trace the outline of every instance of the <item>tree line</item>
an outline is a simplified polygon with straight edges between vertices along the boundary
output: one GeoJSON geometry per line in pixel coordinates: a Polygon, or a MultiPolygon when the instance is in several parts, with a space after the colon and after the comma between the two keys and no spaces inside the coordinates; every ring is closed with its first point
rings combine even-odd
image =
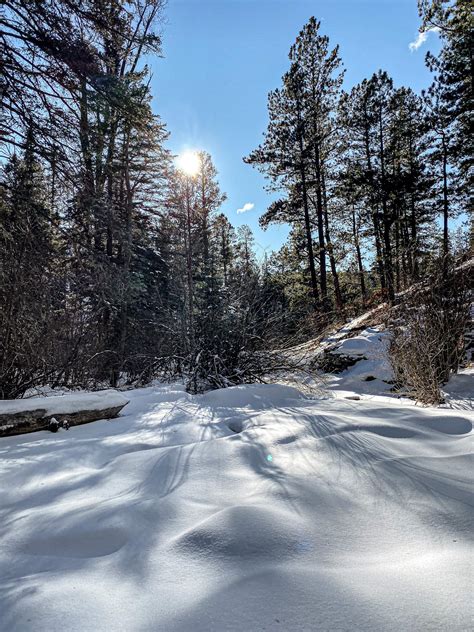
{"type": "Polygon", "coordinates": [[[279,88],[269,95],[269,124],[264,143],[245,159],[268,175],[272,187],[284,194],[262,216],[262,225],[282,221],[292,226],[289,242],[271,257],[258,261],[249,227],[234,228],[220,209],[224,200],[211,156],[201,151],[198,171],[193,177],[177,169],[166,144],[169,135],[161,118],[152,112],[147,56],[161,53],[162,0],[59,0],[33,3],[22,0],[6,0],[0,17],[2,46],[0,90],[2,109],[0,136],[3,145],[0,201],[0,398],[18,397],[37,385],[94,387],[103,384],[144,383],[155,377],[185,377],[191,391],[256,380],[272,363],[268,350],[315,334],[343,310],[349,316],[373,302],[395,299],[395,293],[422,277],[433,258],[467,248],[464,237],[454,240],[448,230],[449,219],[466,211],[470,152],[468,129],[472,87],[468,2],[420,2],[424,28],[439,27],[443,45],[440,56],[427,59],[434,74],[433,85],[422,96],[398,87],[381,71],[346,93],[342,89],[342,64],[337,47],[332,49],[314,17],[306,25],[290,51],[290,67],[279,88]]]}
{"type": "Polygon", "coordinates": [[[343,308],[350,298],[356,298],[347,278],[349,271],[358,283],[358,299],[365,305],[374,290],[393,304],[396,293],[422,278],[434,257],[447,257],[453,248],[467,248],[467,243],[450,243],[449,219],[469,214],[469,172],[472,144],[468,121],[472,106],[472,18],[469,3],[459,0],[455,2],[419,2],[424,29],[436,27],[444,44],[438,58],[428,54],[427,63],[435,74],[431,87],[419,95],[408,87],[396,87],[386,71],[379,70],[347,92],[342,89],[344,71],[338,47],[331,47],[327,36],[321,34],[319,21],[312,17],[300,33],[289,53],[290,67],[283,77],[281,86],[268,95],[269,122],[263,143],[244,159],[257,168],[270,180],[270,187],[283,194],[260,219],[263,227],[273,222],[291,224],[292,233],[284,254],[295,273],[299,269],[310,286],[315,309],[325,311],[343,308]]]}

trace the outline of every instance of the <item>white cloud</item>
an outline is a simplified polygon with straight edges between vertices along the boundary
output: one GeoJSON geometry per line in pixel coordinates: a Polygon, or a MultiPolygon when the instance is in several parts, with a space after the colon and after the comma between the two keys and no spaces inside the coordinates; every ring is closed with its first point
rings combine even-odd
{"type": "Polygon", "coordinates": [[[430,32],[436,33],[440,31],[438,27],[434,27],[424,31],[420,31],[417,36],[415,40],[409,44],[409,48],[411,52],[418,50],[426,41],[430,32]]]}
{"type": "Polygon", "coordinates": [[[252,210],[256,204],[248,202],[244,204],[242,208],[237,209],[237,212],[238,214],[245,213],[252,210]]]}

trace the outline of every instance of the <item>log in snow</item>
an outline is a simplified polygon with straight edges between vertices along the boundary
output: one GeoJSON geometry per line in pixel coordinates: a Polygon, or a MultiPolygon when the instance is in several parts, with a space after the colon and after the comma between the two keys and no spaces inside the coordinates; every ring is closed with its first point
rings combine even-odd
{"type": "Polygon", "coordinates": [[[60,396],[44,397],[39,397],[21,400],[10,400],[0,401],[0,437],[20,434],[49,429],[51,420],[55,419],[60,424],[67,421],[69,426],[79,425],[102,419],[110,419],[116,417],[129,400],[120,393],[113,390],[105,390],[93,393],[72,393],[60,396]]]}

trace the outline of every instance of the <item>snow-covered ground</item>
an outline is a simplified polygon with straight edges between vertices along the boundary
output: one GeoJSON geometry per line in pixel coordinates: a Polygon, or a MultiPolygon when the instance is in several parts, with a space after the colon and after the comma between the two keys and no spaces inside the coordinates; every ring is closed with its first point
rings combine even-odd
{"type": "Polygon", "coordinates": [[[393,395],[392,389],[394,377],[387,353],[390,342],[390,333],[380,327],[368,328],[353,336],[345,339],[333,346],[333,354],[362,359],[346,370],[336,375],[331,375],[327,380],[327,386],[336,396],[367,395],[378,396],[393,395]]]}
{"type": "MultiPolygon", "coordinates": [[[[451,409],[422,408],[387,397],[379,398],[354,387],[375,384],[356,379],[364,365],[360,362],[339,377],[341,387],[318,399],[309,399],[292,387],[276,384],[236,387],[197,396],[188,395],[178,385],[162,385],[126,392],[130,401],[119,419],[98,422],[53,434],[46,432],[0,439],[0,631],[34,632],[123,632],[390,631],[466,631],[471,626],[473,562],[470,534],[472,519],[471,411],[465,396],[474,377],[460,378],[450,396],[451,409]],[[344,398],[355,391],[361,393],[359,402],[344,398]]],[[[380,370],[376,356],[369,370],[380,370]]],[[[382,336],[374,330],[361,336],[382,336]]],[[[351,342],[360,349],[364,342],[351,342]]]]}

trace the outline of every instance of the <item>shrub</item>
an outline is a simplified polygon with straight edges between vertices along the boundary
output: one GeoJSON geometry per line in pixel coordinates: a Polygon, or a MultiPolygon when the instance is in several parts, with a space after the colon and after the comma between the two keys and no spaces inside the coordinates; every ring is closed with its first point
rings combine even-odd
{"type": "Polygon", "coordinates": [[[425,404],[440,404],[443,400],[440,387],[448,381],[451,374],[457,370],[464,354],[464,335],[469,319],[471,269],[456,270],[451,262],[445,261],[438,265],[424,287],[411,293],[397,310],[397,319],[390,348],[390,358],[398,386],[403,388],[412,397],[425,404]]]}

